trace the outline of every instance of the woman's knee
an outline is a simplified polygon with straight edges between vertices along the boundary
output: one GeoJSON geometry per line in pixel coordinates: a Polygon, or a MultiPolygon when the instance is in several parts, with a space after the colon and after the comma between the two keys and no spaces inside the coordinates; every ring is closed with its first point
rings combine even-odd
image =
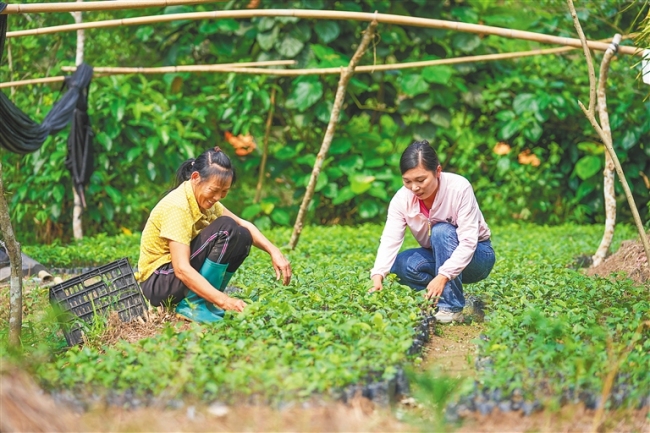
{"type": "Polygon", "coordinates": [[[457,238],[457,228],[451,224],[444,222],[440,222],[431,226],[431,237],[444,238],[457,238]]]}
{"type": "Polygon", "coordinates": [[[409,281],[419,281],[429,277],[432,265],[432,261],[424,258],[421,254],[413,253],[406,251],[398,255],[391,270],[391,272],[395,274],[401,279],[405,279],[409,281]]]}
{"type": "Polygon", "coordinates": [[[239,243],[240,242],[245,245],[251,246],[253,241],[251,233],[247,228],[240,226],[239,225],[235,232],[235,236],[237,237],[237,242],[239,243]]]}
{"type": "Polygon", "coordinates": [[[229,216],[221,216],[214,220],[211,224],[217,225],[221,230],[230,231],[228,232],[234,233],[239,226],[233,218],[229,216]]]}

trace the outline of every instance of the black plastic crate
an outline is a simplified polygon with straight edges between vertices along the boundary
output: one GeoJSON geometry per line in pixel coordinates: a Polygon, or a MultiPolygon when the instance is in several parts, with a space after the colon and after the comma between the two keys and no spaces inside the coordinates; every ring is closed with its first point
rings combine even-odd
{"type": "Polygon", "coordinates": [[[106,317],[111,312],[117,312],[122,322],[129,322],[139,316],[146,318],[146,305],[140,288],[136,280],[132,269],[127,259],[123,258],[104,266],[99,267],[51,287],[49,295],[51,303],[59,306],[67,317],[62,326],[65,337],[70,346],[77,345],[83,341],[83,334],[84,322],[89,325],[93,323],[94,315],[102,315],[106,317]]]}

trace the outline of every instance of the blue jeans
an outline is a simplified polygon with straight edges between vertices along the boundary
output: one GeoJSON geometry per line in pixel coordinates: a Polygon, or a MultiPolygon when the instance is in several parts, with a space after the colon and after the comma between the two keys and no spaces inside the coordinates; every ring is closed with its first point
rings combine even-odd
{"type": "MultiPolygon", "coordinates": [[[[437,223],[431,227],[431,249],[425,248],[410,249],[399,253],[390,271],[398,276],[400,282],[418,291],[424,290],[438,273],[439,267],[447,261],[459,244],[456,229],[453,225],[446,223],[437,223]]],[[[467,284],[481,281],[489,275],[495,263],[495,254],[489,239],[478,243],[476,250],[470,262],[461,274],[446,284],[438,304],[439,310],[455,312],[461,311],[465,305],[465,300],[463,292],[463,282],[467,284]]]]}

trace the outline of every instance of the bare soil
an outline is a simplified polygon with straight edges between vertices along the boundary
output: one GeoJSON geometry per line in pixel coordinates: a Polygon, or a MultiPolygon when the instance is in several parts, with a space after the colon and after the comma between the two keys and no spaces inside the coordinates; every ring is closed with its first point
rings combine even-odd
{"type": "Polygon", "coordinates": [[[631,279],[638,284],[650,284],[650,268],[644,248],[640,240],[628,240],[622,242],[620,248],[613,254],[607,257],[600,265],[586,269],[585,273],[591,276],[612,277],[623,276],[631,279]]]}
{"type": "Polygon", "coordinates": [[[437,325],[436,330],[430,341],[423,351],[424,359],[423,367],[428,369],[430,367],[439,367],[441,372],[452,377],[472,377],[476,374],[473,363],[477,350],[477,348],[473,341],[478,338],[485,326],[481,323],[474,322],[470,325],[462,324],[437,325]]]}

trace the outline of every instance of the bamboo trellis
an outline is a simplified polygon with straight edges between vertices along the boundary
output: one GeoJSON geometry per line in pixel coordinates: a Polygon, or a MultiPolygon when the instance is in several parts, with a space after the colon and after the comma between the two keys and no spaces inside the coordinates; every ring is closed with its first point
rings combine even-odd
{"type": "MultiPolygon", "coordinates": [[[[340,68],[282,69],[265,69],[247,66],[261,66],[290,65],[296,63],[292,61],[269,61],[267,62],[246,62],[230,64],[180,66],[155,68],[101,67],[94,67],[95,75],[137,74],[135,73],[150,74],[184,72],[203,72],[226,73],[234,72],[245,74],[261,74],[281,76],[318,75],[340,74],[340,68]]],[[[356,67],[355,73],[371,73],[379,71],[394,70],[456,64],[503,60],[527,57],[539,55],[560,54],[577,49],[573,47],[560,47],[548,49],[540,49],[518,52],[471,56],[424,61],[377,65],[368,65],[356,67]]],[[[65,76],[58,76],[44,78],[0,83],[0,88],[14,87],[63,81],[65,76]]],[[[76,71],[76,66],[63,66],[62,70],[68,72],[76,71]]]]}
{"type": "Polygon", "coordinates": [[[224,0],[138,0],[131,1],[125,0],[117,0],[109,2],[86,2],[81,4],[67,3],[44,3],[22,4],[8,4],[5,10],[0,13],[1,14],[37,13],[52,12],[75,12],[133,9],[155,7],[162,7],[178,5],[193,5],[197,4],[223,2],[224,0]]]}
{"type": "MultiPolygon", "coordinates": [[[[549,44],[565,45],[580,48],[581,44],[580,39],[556,36],[526,31],[509,29],[492,26],[464,23],[452,21],[387,14],[340,11],[310,10],[293,9],[253,9],[171,14],[160,16],[151,16],[90,22],[78,24],[47,27],[38,29],[8,32],[7,38],[55,33],[85,29],[90,29],[149,24],[181,20],[223,19],[225,18],[240,19],[259,17],[290,17],[310,19],[349,20],[370,22],[375,18],[379,23],[443,29],[486,35],[493,35],[509,38],[526,40],[549,44]]],[[[621,46],[618,53],[642,56],[643,51],[635,47],[621,46]]],[[[609,44],[595,41],[587,41],[589,48],[600,51],[606,51],[609,44]]]]}

